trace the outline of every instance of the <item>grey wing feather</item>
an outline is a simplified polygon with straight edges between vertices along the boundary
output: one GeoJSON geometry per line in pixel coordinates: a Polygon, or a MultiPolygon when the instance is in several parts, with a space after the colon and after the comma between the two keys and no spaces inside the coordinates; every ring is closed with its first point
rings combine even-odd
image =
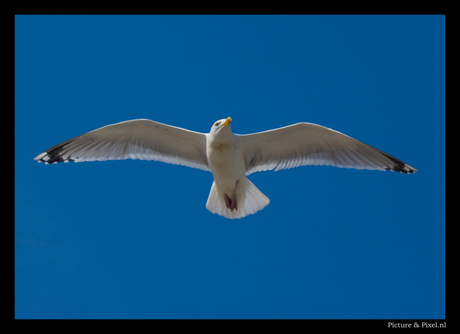
{"type": "Polygon", "coordinates": [[[237,136],[244,155],[247,175],[257,171],[287,169],[307,165],[329,165],[339,167],[376,170],[390,170],[405,173],[414,173],[418,170],[410,166],[386,153],[339,132],[325,127],[309,123],[300,123],[289,126],[259,133],[237,136]]]}
{"type": "Polygon", "coordinates": [[[47,150],[34,158],[40,162],[51,163],[75,161],[74,162],[131,159],[152,160],[181,165],[209,171],[206,155],[206,134],[191,131],[144,119],[138,119],[109,125],[70,139],[47,150]]]}

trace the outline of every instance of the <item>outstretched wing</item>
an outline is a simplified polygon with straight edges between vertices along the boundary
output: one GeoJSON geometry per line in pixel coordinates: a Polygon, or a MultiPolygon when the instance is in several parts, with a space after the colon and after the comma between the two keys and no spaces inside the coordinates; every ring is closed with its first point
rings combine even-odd
{"type": "Polygon", "coordinates": [[[376,170],[390,170],[405,173],[414,173],[418,170],[410,166],[386,153],[341,133],[325,127],[309,123],[300,123],[289,126],[259,133],[238,136],[240,145],[243,152],[246,164],[246,174],[248,175],[256,171],[277,170],[292,168],[307,165],[329,165],[339,167],[376,170]]]}
{"type": "Polygon", "coordinates": [[[206,134],[195,132],[144,119],[139,119],[109,125],[70,139],[47,150],[34,158],[40,162],[51,163],[75,161],[75,162],[131,159],[152,160],[181,165],[209,171],[206,155],[206,134]]]}

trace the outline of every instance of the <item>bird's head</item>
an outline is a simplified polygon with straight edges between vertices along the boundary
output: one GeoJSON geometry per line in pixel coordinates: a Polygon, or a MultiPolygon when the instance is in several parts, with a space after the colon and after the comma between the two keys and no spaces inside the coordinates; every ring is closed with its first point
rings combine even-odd
{"type": "Polygon", "coordinates": [[[209,134],[214,137],[228,136],[231,132],[231,128],[230,124],[232,121],[231,117],[227,117],[229,118],[219,120],[214,123],[209,134]]]}

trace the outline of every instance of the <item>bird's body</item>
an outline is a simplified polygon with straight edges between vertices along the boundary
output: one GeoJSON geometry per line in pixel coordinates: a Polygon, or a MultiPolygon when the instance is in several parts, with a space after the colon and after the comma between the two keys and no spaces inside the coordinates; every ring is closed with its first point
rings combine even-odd
{"type": "Polygon", "coordinates": [[[215,179],[223,190],[228,194],[232,194],[235,188],[237,181],[244,177],[246,172],[243,154],[240,147],[239,148],[237,137],[226,128],[222,128],[212,141],[210,136],[207,137],[206,150],[208,165],[215,179]]]}
{"type": "Polygon", "coordinates": [[[216,122],[207,137],[206,150],[209,168],[213,175],[214,180],[206,206],[209,211],[222,215],[228,218],[240,218],[252,213],[254,213],[266,206],[269,202],[268,198],[259,191],[246,177],[246,165],[242,148],[239,141],[239,137],[231,132],[230,124],[232,119],[230,118],[216,122]],[[248,198],[246,202],[246,195],[249,192],[248,198]]]}
{"type": "Polygon", "coordinates": [[[228,117],[214,123],[209,134],[200,133],[144,119],[128,121],[106,126],[68,140],[49,149],[35,158],[40,162],[50,163],[130,159],[156,160],[211,171],[214,179],[206,206],[209,211],[228,218],[241,218],[263,209],[270,201],[246,176],[257,171],[286,169],[304,165],[331,165],[339,167],[362,169],[392,170],[404,173],[416,173],[416,169],[393,157],[379,150],[334,130],[310,123],[300,123],[278,129],[247,135],[237,135],[232,133],[230,125],[232,119],[228,117]]]}

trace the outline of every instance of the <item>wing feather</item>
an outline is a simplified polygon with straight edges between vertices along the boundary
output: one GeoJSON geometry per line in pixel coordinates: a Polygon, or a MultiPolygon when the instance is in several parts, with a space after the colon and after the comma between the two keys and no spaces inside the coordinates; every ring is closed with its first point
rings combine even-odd
{"type": "Polygon", "coordinates": [[[144,119],[138,119],[109,125],[70,139],[47,150],[34,158],[40,162],[51,163],[75,161],[74,162],[131,159],[152,160],[175,164],[183,165],[204,170],[209,170],[206,155],[206,134],[192,131],[144,119]]]}
{"type": "Polygon", "coordinates": [[[274,170],[275,171],[307,165],[328,165],[347,168],[379,170],[390,170],[405,173],[414,173],[418,170],[410,166],[386,153],[337,131],[321,126],[309,123],[300,123],[289,126],[259,133],[237,136],[245,158],[247,175],[257,171],[274,170]]]}

